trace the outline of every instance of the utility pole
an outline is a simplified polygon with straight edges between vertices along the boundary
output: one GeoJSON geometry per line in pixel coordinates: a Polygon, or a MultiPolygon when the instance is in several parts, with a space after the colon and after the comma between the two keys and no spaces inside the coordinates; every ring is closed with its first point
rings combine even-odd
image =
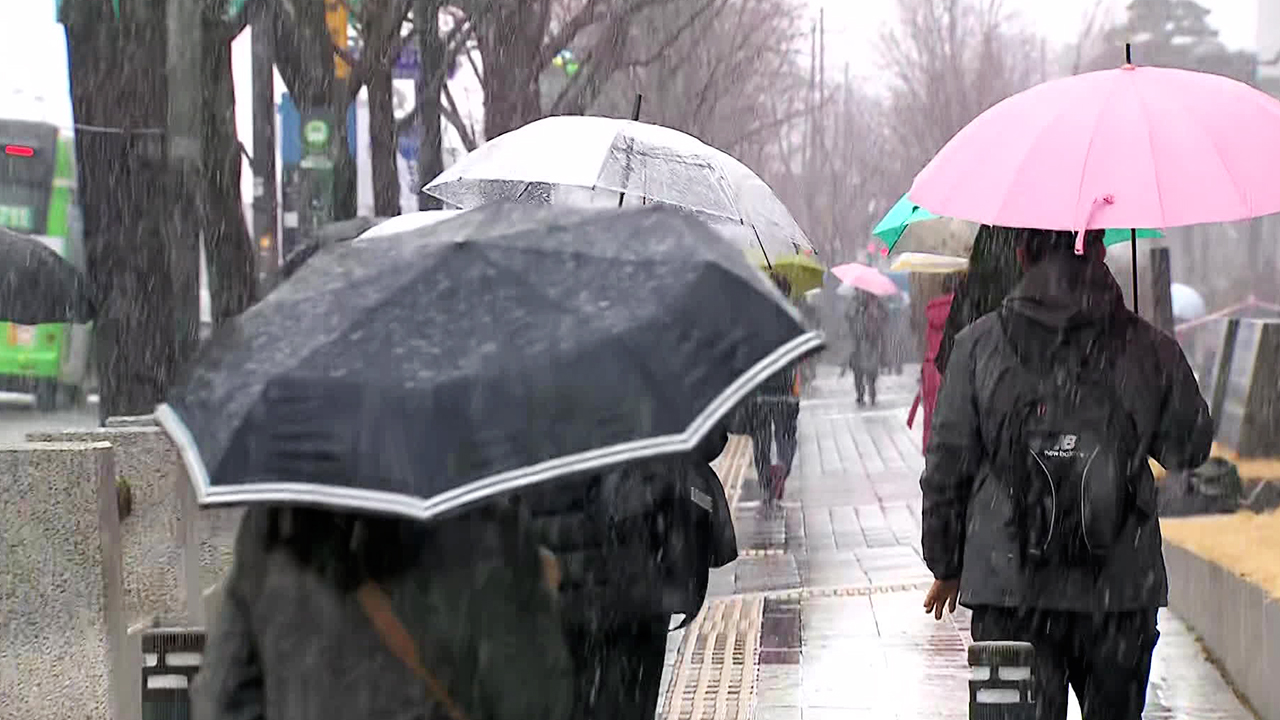
{"type": "Polygon", "coordinates": [[[169,162],[172,168],[176,191],[176,225],[169,240],[169,265],[174,296],[174,313],[177,336],[175,347],[179,364],[193,356],[198,341],[199,323],[199,294],[200,230],[198,198],[202,168],[201,145],[201,115],[203,108],[201,69],[203,42],[203,9],[200,0],[166,0],[166,41],[167,109],[166,118],[169,162]]]}
{"type": "Polygon", "coordinates": [[[803,166],[804,190],[807,207],[807,220],[811,223],[814,214],[812,190],[810,186],[811,178],[812,162],[815,150],[814,146],[815,126],[815,103],[817,60],[817,23],[811,26],[811,48],[809,82],[809,88],[806,100],[806,115],[804,149],[803,166]]]}
{"type": "Polygon", "coordinates": [[[424,192],[422,188],[443,171],[441,111],[440,98],[446,75],[446,48],[439,30],[439,16],[442,0],[414,0],[414,25],[417,32],[419,61],[415,85],[415,100],[419,108],[418,119],[422,134],[418,148],[416,189],[419,210],[437,209],[443,206],[439,200],[424,192]]]}
{"type": "Polygon", "coordinates": [[[253,133],[253,163],[254,183],[253,220],[254,236],[258,245],[258,285],[265,291],[273,284],[279,267],[278,210],[276,172],[276,157],[273,32],[270,23],[270,11],[260,2],[251,26],[251,51],[252,55],[251,86],[253,133]]]}
{"type": "Polygon", "coordinates": [[[819,151],[823,150],[826,144],[825,127],[825,117],[824,113],[826,107],[825,76],[825,9],[820,7],[818,26],[818,71],[817,76],[819,139],[819,151]]]}

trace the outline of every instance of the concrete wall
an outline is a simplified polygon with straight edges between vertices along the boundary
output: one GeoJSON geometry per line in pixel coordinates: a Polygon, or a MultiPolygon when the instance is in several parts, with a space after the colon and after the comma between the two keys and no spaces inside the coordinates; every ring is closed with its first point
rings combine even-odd
{"type": "Polygon", "coordinates": [[[1202,639],[1207,648],[1222,665],[1228,677],[1254,708],[1262,720],[1280,720],[1280,614],[1280,601],[1215,563],[1166,541],[1164,551],[1170,586],[1170,606],[1202,639]]]}
{"type": "Polygon", "coordinates": [[[126,620],[128,625],[204,624],[202,591],[217,582],[230,567],[233,544],[240,511],[232,509],[198,510],[193,492],[175,446],[160,428],[130,418],[101,429],[28,434],[29,441],[48,442],[108,441],[115,449],[117,477],[128,482],[133,494],[133,512],[122,524],[126,620]]]}
{"type": "Polygon", "coordinates": [[[122,672],[126,643],[121,543],[116,496],[113,451],[108,442],[87,443],[41,443],[0,447],[0,715],[25,720],[63,720],[67,718],[103,718],[123,720],[122,704],[127,693],[122,672]]]}

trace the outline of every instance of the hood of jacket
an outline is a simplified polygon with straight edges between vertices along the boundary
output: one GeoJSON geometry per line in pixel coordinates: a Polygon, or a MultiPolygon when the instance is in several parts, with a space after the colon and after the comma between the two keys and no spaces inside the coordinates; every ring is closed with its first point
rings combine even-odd
{"type": "Polygon", "coordinates": [[[1102,262],[1085,263],[1069,258],[1050,258],[1028,270],[1000,307],[1001,319],[1006,335],[1019,352],[1030,358],[1042,358],[1054,349],[1064,346],[1082,348],[1099,335],[1108,332],[1116,320],[1127,313],[1122,292],[1109,268],[1102,262]]]}

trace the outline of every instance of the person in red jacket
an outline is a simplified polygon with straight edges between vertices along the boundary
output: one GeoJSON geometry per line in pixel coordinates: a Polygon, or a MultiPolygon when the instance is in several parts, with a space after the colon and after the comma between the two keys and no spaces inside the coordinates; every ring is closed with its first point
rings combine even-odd
{"type": "Polygon", "coordinates": [[[923,406],[923,447],[928,447],[933,413],[943,377],[935,363],[943,338],[947,320],[955,294],[953,289],[945,294],[934,298],[926,304],[925,315],[927,325],[925,338],[926,348],[921,369],[921,388],[914,401],[907,420],[908,427],[913,429],[917,411],[923,406]]]}

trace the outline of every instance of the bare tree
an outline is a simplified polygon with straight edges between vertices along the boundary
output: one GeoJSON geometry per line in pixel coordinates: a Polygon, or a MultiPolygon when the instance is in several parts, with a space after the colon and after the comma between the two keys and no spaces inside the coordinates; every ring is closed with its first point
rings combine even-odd
{"type": "Polygon", "coordinates": [[[762,160],[773,143],[772,135],[783,132],[803,114],[803,97],[794,49],[801,32],[803,10],[795,0],[714,0],[710,2],[673,2],[636,21],[631,55],[626,59],[627,72],[619,73],[598,101],[597,109],[614,114],[630,106],[634,94],[643,92],[645,119],[682,130],[744,160],[762,160]]]}
{"type": "Polygon", "coordinates": [[[1044,79],[1047,72],[1042,39],[1018,28],[999,0],[899,0],[900,26],[883,37],[887,69],[893,79],[889,102],[896,160],[906,172],[914,173],[963,126],[993,104],[1044,79]]]}
{"type": "Polygon", "coordinates": [[[613,75],[653,62],[655,57],[634,51],[642,37],[634,29],[648,15],[677,5],[685,10],[685,21],[671,28],[658,41],[658,46],[669,46],[688,30],[692,23],[716,4],[717,0],[475,0],[461,5],[474,29],[483,63],[480,75],[485,97],[485,134],[489,139],[548,114],[583,113],[593,106],[613,75]],[[571,47],[580,59],[578,72],[553,85],[549,94],[543,80],[555,55],[571,47]]]}
{"type": "Polygon", "coordinates": [[[805,176],[805,195],[812,200],[806,212],[811,234],[820,251],[831,257],[850,257],[859,254],[870,239],[870,229],[900,192],[900,168],[890,160],[893,140],[891,114],[882,100],[861,90],[847,76],[843,82],[830,88],[826,94],[832,99],[822,110],[824,117],[815,136],[815,159],[805,176]]]}

